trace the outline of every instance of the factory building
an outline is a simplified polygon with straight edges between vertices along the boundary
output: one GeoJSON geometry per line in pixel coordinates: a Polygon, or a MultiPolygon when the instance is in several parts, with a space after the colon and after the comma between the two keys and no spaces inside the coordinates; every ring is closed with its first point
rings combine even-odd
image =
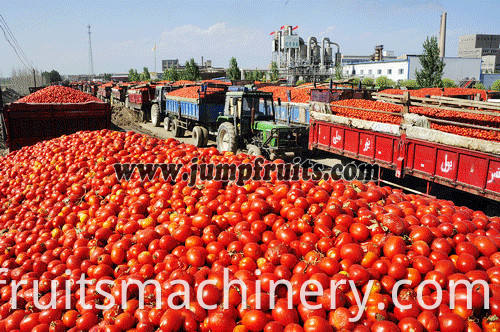
{"type": "MultiPolygon", "coordinates": [[[[401,80],[416,79],[416,71],[422,69],[418,55],[405,55],[400,59],[377,61],[362,62],[353,64],[347,64],[343,66],[343,74],[347,77],[358,77],[363,78],[368,77],[376,79],[381,76],[385,76],[396,82],[401,80]]],[[[457,82],[473,79],[479,79],[481,74],[481,59],[471,58],[447,57],[443,58],[445,65],[443,77],[452,79],[457,82]]]]}
{"type": "Polygon", "coordinates": [[[482,61],[482,73],[491,73],[500,72],[500,35],[486,34],[474,34],[470,35],[459,36],[458,55],[459,57],[470,58],[480,58],[482,61]]]}

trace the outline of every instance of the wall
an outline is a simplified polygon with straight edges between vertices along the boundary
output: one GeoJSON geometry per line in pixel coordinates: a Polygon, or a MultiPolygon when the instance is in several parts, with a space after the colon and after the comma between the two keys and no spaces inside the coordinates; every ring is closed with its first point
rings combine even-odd
{"type": "Polygon", "coordinates": [[[385,76],[392,80],[396,81],[401,80],[406,80],[408,77],[408,62],[404,60],[395,61],[362,63],[349,65],[343,65],[343,71],[345,76],[355,76],[363,78],[368,77],[372,78],[376,78],[381,76],[385,76]]]}
{"type": "MultiPolygon", "coordinates": [[[[443,78],[450,78],[456,82],[460,82],[462,80],[466,78],[474,78],[479,79],[481,72],[481,59],[471,58],[445,57],[444,60],[445,65],[444,69],[443,78]]],[[[410,76],[409,74],[409,79],[416,79],[416,71],[422,68],[419,61],[418,56],[408,56],[410,76]]]]}
{"type": "Polygon", "coordinates": [[[491,88],[491,86],[496,80],[500,80],[500,74],[482,74],[481,77],[481,81],[487,89],[491,88]]]}

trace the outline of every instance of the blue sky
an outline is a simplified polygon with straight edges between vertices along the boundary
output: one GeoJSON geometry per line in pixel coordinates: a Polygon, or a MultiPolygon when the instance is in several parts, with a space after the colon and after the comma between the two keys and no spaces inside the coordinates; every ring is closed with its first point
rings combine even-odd
{"type": "MultiPolygon", "coordinates": [[[[214,66],[227,66],[230,57],[235,55],[242,68],[266,68],[271,60],[271,32],[285,24],[299,25],[298,34],[306,40],[310,36],[322,37],[326,36],[340,44],[342,53],[349,54],[371,54],[376,44],[383,44],[386,50],[394,50],[397,55],[418,53],[426,36],[438,34],[441,11],[448,11],[446,56],[456,56],[459,35],[474,33],[500,33],[500,0],[480,1],[454,0],[446,1],[424,0],[420,1],[394,0],[196,0],[101,1],[75,0],[57,1],[51,0],[13,1],[3,0],[0,10],[26,54],[38,69],[45,70],[54,68],[65,74],[88,73],[88,47],[86,25],[91,24],[93,33],[92,37],[95,72],[123,72],[132,67],[140,69],[147,65],[152,72],[154,65],[152,47],[157,42],[158,68],[161,59],[178,58],[182,62],[193,56],[198,62],[201,57],[212,60],[214,66]]],[[[14,68],[21,68],[21,63],[0,33],[0,76],[8,76],[14,68]]]]}

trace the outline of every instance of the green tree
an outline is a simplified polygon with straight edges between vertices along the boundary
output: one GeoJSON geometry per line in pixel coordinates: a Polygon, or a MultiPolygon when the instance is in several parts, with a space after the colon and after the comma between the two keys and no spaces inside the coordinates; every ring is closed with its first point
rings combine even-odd
{"type": "Polygon", "coordinates": [[[376,82],[376,86],[377,86],[380,88],[390,88],[395,86],[395,82],[385,76],[381,76],[377,78],[375,82],[376,82]]]}
{"type": "Polygon", "coordinates": [[[180,76],[181,74],[175,66],[173,66],[170,68],[165,70],[164,75],[164,79],[170,81],[176,81],[180,79],[180,76]]]}
{"type": "Polygon", "coordinates": [[[350,82],[356,86],[359,85],[359,84],[361,80],[359,77],[354,77],[350,79],[350,82]]]}
{"type": "Polygon", "coordinates": [[[53,70],[49,72],[45,71],[41,73],[43,80],[49,83],[61,82],[62,80],[61,76],[60,76],[59,72],[53,69],[53,70]]]}
{"type": "Polygon", "coordinates": [[[201,76],[200,75],[200,71],[198,65],[195,63],[194,58],[189,59],[191,60],[185,62],[185,68],[181,76],[182,79],[194,81],[199,80],[201,76]]]}
{"type": "Polygon", "coordinates": [[[369,77],[365,77],[367,78],[363,78],[362,83],[363,85],[368,86],[374,86],[375,84],[374,79],[369,77]]]}
{"type": "Polygon", "coordinates": [[[143,81],[147,81],[151,80],[151,77],[149,71],[147,67],[143,67],[143,71],[140,75],[140,80],[143,81]]]}
{"type": "Polygon", "coordinates": [[[496,91],[500,91],[500,79],[498,80],[497,80],[491,85],[491,89],[496,91]]]}
{"type": "Polygon", "coordinates": [[[454,80],[447,78],[443,78],[442,81],[442,86],[446,88],[450,88],[457,87],[457,86],[454,80]]]}
{"type": "Polygon", "coordinates": [[[416,80],[402,80],[399,82],[399,86],[404,87],[406,87],[408,89],[414,89],[418,87],[416,80]]]}
{"type": "Polygon", "coordinates": [[[485,89],[485,87],[483,83],[479,82],[477,82],[473,87],[473,88],[478,89],[486,90],[485,89]]]}
{"type": "Polygon", "coordinates": [[[277,81],[279,78],[279,70],[276,62],[273,61],[271,64],[270,79],[272,81],[277,81]]]}
{"type": "Polygon", "coordinates": [[[132,69],[132,67],[129,71],[128,78],[129,81],[140,81],[140,75],[137,71],[136,69],[132,69]]]}
{"type": "Polygon", "coordinates": [[[240,80],[241,78],[241,72],[238,66],[238,65],[237,61],[235,57],[230,58],[229,67],[227,71],[227,75],[229,79],[234,80],[240,80]]]}
{"type": "Polygon", "coordinates": [[[439,56],[439,49],[437,41],[437,38],[433,36],[434,37],[427,37],[426,41],[423,44],[423,54],[419,58],[422,70],[416,72],[416,79],[419,87],[423,88],[432,87],[437,87],[441,86],[442,82],[442,77],[445,65],[443,61],[439,56]]]}
{"type": "Polygon", "coordinates": [[[106,81],[110,81],[112,76],[112,74],[108,73],[104,73],[103,75],[103,79],[106,81]]]}

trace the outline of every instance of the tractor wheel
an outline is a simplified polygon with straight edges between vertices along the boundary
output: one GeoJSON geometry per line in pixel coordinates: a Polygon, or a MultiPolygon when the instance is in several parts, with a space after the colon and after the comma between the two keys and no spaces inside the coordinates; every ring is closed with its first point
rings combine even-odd
{"type": "Polygon", "coordinates": [[[174,133],[174,137],[181,137],[184,135],[185,131],[184,129],[180,127],[180,122],[178,119],[174,119],[172,125],[172,129],[174,133]]]}
{"type": "Polygon", "coordinates": [[[158,127],[160,126],[161,118],[160,109],[158,104],[153,104],[151,108],[151,121],[154,127],[158,127]]]}
{"type": "Polygon", "coordinates": [[[247,154],[253,156],[262,156],[262,154],[261,149],[257,146],[252,144],[248,144],[250,145],[247,145],[247,154]]]}
{"type": "Polygon", "coordinates": [[[235,129],[233,124],[229,122],[224,122],[218,127],[217,144],[217,149],[221,152],[225,152],[227,151],[235,153],[237,152],[237,145],[235,129]]]}
{"type": "Polygon", "coordinates": [[[209,134],[208,129],[204,127],[200,127],[203,133],[203,145],[201,146],[207,146],[208,144],[208,138],[209,134]]]}
{"type": "Polygon", "coordinates": [[[170,132],[172,129],[172,121],[169,116],[165,117],[163,124],[164,125],[164,129],[168,132],[170,132]]]}
{"type": "Polygon", "coordinates": [[[202,127],[198,126],[195,126],[192,131],[192,135],[193,143],[196,147],[201,147],[203,146],[204,138],[202,127]]]}

